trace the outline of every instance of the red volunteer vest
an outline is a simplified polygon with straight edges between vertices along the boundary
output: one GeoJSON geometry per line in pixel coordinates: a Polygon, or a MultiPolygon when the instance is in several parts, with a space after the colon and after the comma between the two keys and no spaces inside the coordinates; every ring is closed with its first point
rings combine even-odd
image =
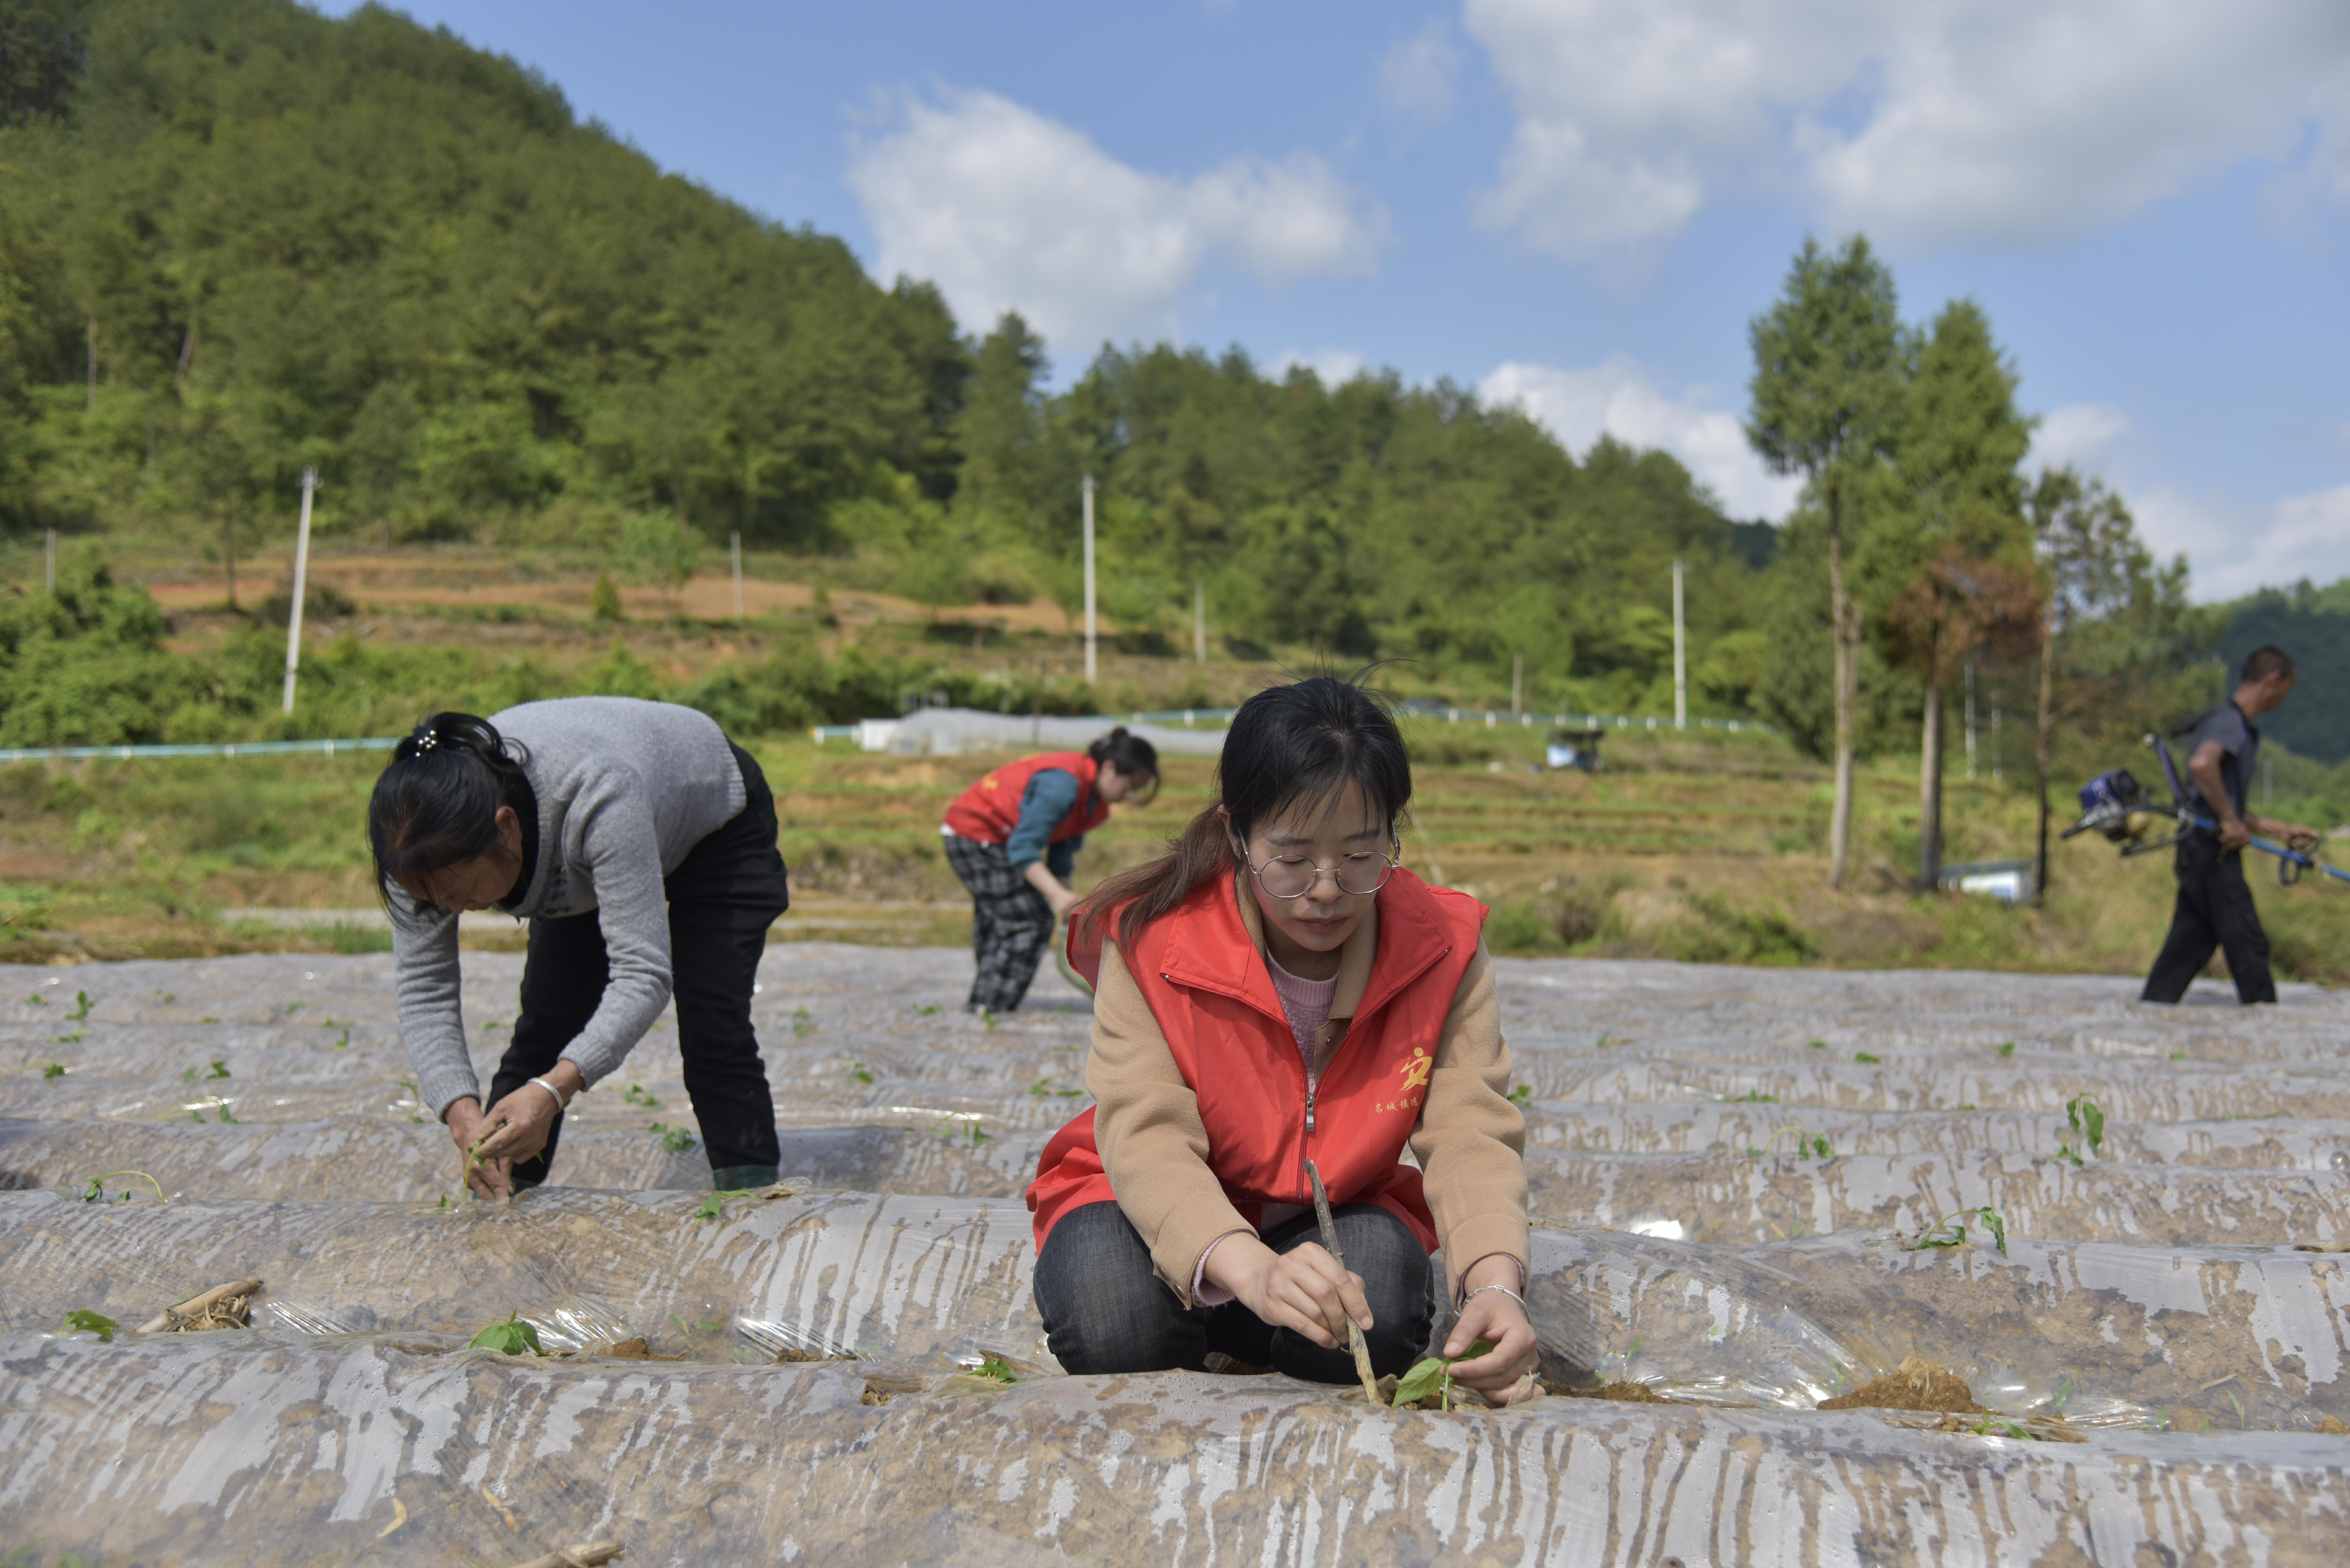
{"type": "Polygon", "coordinates": [[[1111,808],[1094,792],[1099,764],[1082,752],[1035,754],[992,771],[957,797],[945,815],[944,825],[963,838],[998,845],[1005,844],[1019,820],[1022,801],[1031,778],[1041,770],[1056,769],[1071,774],[1079,783],[1077,805],[1053,828],[1049,842],[1057,844],[1088,832],[1108,819],[1111,808]]]}
{"type": "MultiPolygon", "coordinates": [[[[1263,1203],[1312,1204],[1305,1159],[1314,1158],[1335,1204],[1372,1201],[1398,1215],[1430,1251],[1438,1243],[1418,1170],[1399,1161],[1417,1121],[1441,1030],[1479,940],[1487,909],[1465,893],[1432,888],[1399,868],[1378,895],[1378,945],[1368,987],[1314,1096],[1309,1131],[1305,1068],[1269,972],[1243,923],[1232,877],[1217,877],[1140,935],[1123,955],[1198,1103],[1208,1137],[1210,1164],[1243,1219],[1255,1225],[1263,1203]]],[[[1093,1109],[1087,1110],[1049,1140],[1026,1195],[1040,1251],[1056,1220],[1075,1208],[1116,1197],[1095,1145],[1093,1109]]],[[[1098,951],[1072,956],[1078,967],[1097,973],[1098,951]]]]}

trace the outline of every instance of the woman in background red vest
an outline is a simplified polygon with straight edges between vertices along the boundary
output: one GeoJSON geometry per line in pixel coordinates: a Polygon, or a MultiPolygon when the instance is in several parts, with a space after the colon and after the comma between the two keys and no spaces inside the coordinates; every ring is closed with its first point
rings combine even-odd
{"type": "Polygon", "coordinates": [[[1085,835],[1108,818],[1111,805],[1129,799],[1156,780],[1158,768],[1155,747],[1120,726],[1083,752],[1036,754],[992,771],[962,794],[949,808],[941,832],[945,855],[975,903],[972,940],[978,968],[966,1006],[972,1012],[1008,1012],[1017,1009],[1032,982],[1057,919],[1079,900],[1066,883],[1085,835]]]}
{"type": "Polygon", "coordinates": [[[1039,1250],[1033,1287],[1054,1355],[1076,1376],[1203,1368],[1211,1355],[1329,1384],[1354,1381],[1347,1322],[1362,1329],[1376,1372],[1399,1374],[1422,1355],[1436,1303],[1430,1253],[1440,1247],[1457,1314],[1445,1341],[1457,1379],[1501,1403],[1532,1397],[1537,1342],[1524,1305],[1529,1245],[1523,1116],[1507,1096],[1513,1069],[1482,930],[1486,909],[1464,893],[1428,887],[1399,865],[1398,826],[1412,789],[1404,742],[1384,706],[1355,682],[1322,676],[1259,692],[1234,717],[1218,764],[1217,796],[1163,857],[1109,878],[1072,917],[1072,961],[1098,976],[1086,1084],[1097,1102],[1049,1141],[1028,1194],[1039,1250]],[[1307,1161],[1326,1186],[1344,1264],[1321,1246],[1307,1161]]]}

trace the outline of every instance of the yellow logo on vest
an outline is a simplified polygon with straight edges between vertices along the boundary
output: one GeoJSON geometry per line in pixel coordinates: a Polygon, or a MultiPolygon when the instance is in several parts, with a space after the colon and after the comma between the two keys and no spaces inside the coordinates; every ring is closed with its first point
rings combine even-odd
{"type": "Polygon", "coordinates": [[[1433,1064],[1424,1048],[1415,1047],[1412,1055],[1401,1065],[1401,1085],[1395,1099],[1374,1103],[1374,1112],[1380,1113],[1400,1110],[1416,1110],[1421,1105],[1433,1064]]]}

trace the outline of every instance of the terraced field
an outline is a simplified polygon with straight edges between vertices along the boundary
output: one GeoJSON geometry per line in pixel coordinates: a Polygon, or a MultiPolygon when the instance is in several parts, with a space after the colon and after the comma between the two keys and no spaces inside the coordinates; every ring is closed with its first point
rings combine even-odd
{"type": "MultiPolygon", "coordinates": [[[[770,950],[757,1008],[786,1150],[779,1189],[712,1199],[666,1026],[572,1112],[556,1185],[505,1205],[461,1204],[446,1133],[421,1121],[391,1015],[389,958],[285,955],[13,970],[0,1009],[0,1544],[10,1563],[517,1563],[563,1546],[616,1542],[629,1563],[2335,1563],[2350,1542],[2350,1085],[2341,1069],[2350,1002],[2307,986],[2248,1014],[2210,989],[2178,1011],[2140,1008],[2126,980],[1940,972],[1823,972],[1596,961],[1502,961],[1538,1219],[1533,1303],[1551,1395],[1511,1410],[1377,1411],[1348,1392],[1239,1374],[1066,1378],[1046,1355],[1027,1284],[1034,1253],[1020,1192],[1044,1138],[1083,1103],[1084,1002],[1048,977],[1027,1011],[993,1024],[959,1013],[967,955],[797,941],[770,950]],[[134,1332],[196,1291],[254,1280],[245,1330],[134,1332]],[[478,1330],[518,1314],[550,1356],[467,1348],[478,1330]],[[77,1312],[113,1320],[113,1338],[68,1325],[77,1312]]],[[[469,1024],[485,1069],[511,1021],[517,956],[469,952],[469,1024]]]]}

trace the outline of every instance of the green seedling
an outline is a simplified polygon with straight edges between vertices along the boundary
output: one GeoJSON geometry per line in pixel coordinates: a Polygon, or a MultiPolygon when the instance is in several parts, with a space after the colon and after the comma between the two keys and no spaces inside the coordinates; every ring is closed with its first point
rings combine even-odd
{"type": "Polygon", "coordinates": [[[350,1029],[348,1025],[341,1028],[340,1036],[334,1044],[333,1049],[348,1049],[350,1040],[350,1029]]]}
{"type": "Polygon", "coordinates": [[[215,1016],[206,1015],[200,1018],[199,1023],[206,1024],[216,1024],[221,1021],[215,1016]]]}
{"type": "Polygon", "coordinates": [[[1960,1210],[1943,1217],[1919,1235],[1911,1251],[1952,1248],[1965,1244],[1967,1240],[1966,1220],[1974,1217],[1992,1237],[1997,1250],[2003,1255],[2007,1252],[2006,1223],[2002,1216],[1989,1207],[1960,1210]]]}
{"type": "Polygon", "coordinates": [[[47,998],[38,991],[27,996],[26,1005],[32,1006],[46,1006],[47,998]]]}
{"type": "Polygon", "coordinates": [[[92,1007],[92,1000],[87,992],[77,991],[77,1010],[66,1015],[69,1021],[78,1023],[88,1019],[92,1007]]]}
{"type": "Polygon", "coordinates": [[[660,1108],[661,1102],[638,1084],[630,1083],[622,1095],[623,1102],[650,1108],[660,1108]]]}
{"type": "Polygon", "coordinates": [[[2168,1059],[2174,1061],[2188,1060],[2189,1054],[2184,1052],[2174,1052],[2169,1054],[2168,1059]]]}
{"type": "Polygon", "coordinates": [[[217,1106],[217,1122],[222,1125],[230,1125],[235,1122],[229,1103],[224,1101],[217,1106]]]}
{"type": "Polygon", "coordinates": [[[693,1221],[698,1223],[704,1220],[718,1221],[723,1219],[723,1194],[714,1190],[708,1194],[691,1217],[693,1221]]]}
{"type": "Polygon", "coordinates": [[[977,1366],[972,1369],[972,1376],[984,1378],[1007,1386],[1014,1384],[1020,1380],[1005,1360],[1000,1355],[983,1355],[977,1366]]]}
{"type": "Polygon", "coordinates": [[[2078,1151],[2077,1141],[2085,1137],[2093,1155],[2101,1147],[2106,1119],[2103,1111],[2088,1095],[2083,1093],[2065,1103],[2071,1136],[2060,1144],[2057,1154],[2078,1168],[2085,1163],[2078,1151]]]}
{"type": "Polygon", "coordinates": [[[85,1030],[78,1026],[70,1032],[52,1037],[52,1043],[66,1044],[70,1044],[78,1043],[85,1035],[85,1030]]]}
{"type": "Polygon", "coordinates": [[[1400,1408],[1412,1405],[1431,1394],[1440,1394],[1441,1409],[1451,1410],[1451,1368],[1459,1360],[1472,1359],[1490,1354],[1494,1347],[1485,1340],[1480,1339],[1461,1357],[1429,1357],[1413,1366],[1399,1380],[1391,1402],[1391,1407],[1400,1408]]]}
{"type": "Polygon", "coordinates": [[[1808,1047],[1814,1049],[1825,1050],[1828,1048],[1828,1042],[1821,1038],[1813,1038],[1808,1041],[1808,1047]]]}
{"type": "Polygon", "coordinates": [[[204,1080],[224,1080],[231,1078],[232,1074],[225,1066],[224,1060],[215,1060],[211,1063],[209,1069],[202,1075],[204,1080]]]}
{"type": "Polygon", "coordinates": [[[980,1015],[985,1033],[994,1033],[998,1027],[997,1021],[990,1010],[982,1009],[980,1015]]]}
{"type": "Polygon", "coordinates": [[[1962,1103],[1953,1107],[1955,1112],[1976,1112],[1980,1107],[1972,1104],[1962,1103]]]}
{"type": "Polygon", "coordinates": [[[2230,1388],[2228,1392],[2229,1398],[2239,1417],[2240,1428],[2246,1430],[2250,1429],[2249,1417],[2244,1407],[2234,1389],[2230,1388]]]}
{"type": "Polygon", "coordinates": [[[192,1121],[202,1125],[203,1119],[200,1111],[190,1109],[189,1115],[192,1121]]]}
{"type": "Polygon", "coordinates": [[[723,1326],[721,1321],[715,1320],[696,1324],[690,1324],[674,1314],[669,1314],[669,1320],[681,1331],[689,1334],[716,1332],[723,1326]]]}
{"type": "Polygon", "coordinates": [[[42,1076],[45,1081],[52,1081],[67,1075],[67,1068],[61,1064],[50,1061],[44,1068],[42,1076]]]}
{"type": "MultiPolygon", "coordinates": [[[[116,1178],[134,1178],[147,1181],[153,1189],[159,1202],[164,1201],[164,1193],[156,1179],[145,1172],[133,1170],[118,1170],[89,1178],[80,1195],[83,1202],[98,1201],[103,1195],[103,1183],[116,1178]]],[[[130,1193],[126,1190],[121,1194],[123,1200],[129,1200],[130,1193]]]]}
{"type": "Polygon", "coordinates": [[[520,1320],[517,1312],[503,1322],[492,1324],[477,1333],[469,1343],[468,1348],[483,1348],[511,1355],[543,1355],[546,1354],[542,1347],[536,1326],[527,1321],[520,1320]]]}
{"type": "Polygon", "coordinates": [[[684,1153],[697,1146],[697,1136],[680,1126],[656,1122],[648,1125],[647,1131],[660,1135],[663,1149],[670,1154],[684,1153]]]}
{"type": "Polygon", "coordinates": [[[298,1001],[286,1004],[285,1011],[289,1017],[302,1009],[307,1004],[298,1001]]]}
{"type": "Polygon", "coordinates": [[[1882,1057],[1871,1053],[1863,1051],[1855,1053],[1854,1060],[1857,1064],[1881,1064],[1882,1057]]]}
{"type": "Polygon", "coordinates": [[[1730,1097],[1721,1103],[1779,1103],[1779,1097],[1754,1088],[1741,1096],[1730,1097]]]}
{"type": "Polygon", "coordinates": [[[66,1313],[61,1332],[66,1333],[87,1332],[96,1334],[102,1342],[110,1343],[120,1326],[115,1321],[88,1309],[74,1309],[66,1313]]]}
{"type": "Polygon", "coordinates": [[[1759,1159],[1765,1157],[1779,1138],[1789,1134],[1794,1135],[1798,1158],[1808,1154],[1824,1160],[1835,1158],[1835,1153],[1831,1141],[1826,1136],[1800,1126],[1792,1126],[1776,1128],[1767,1138],[1763,1146],[1748,1148],[1749,1157],[1759,1159]]]}
{"type": "Polygon", "coordinates": [[[2002,1417],[1986,1416],[1971,1429],[1972,1435],[1984,1436],[1997,1435],[2018,1439],[2038,1441],[2037,1435],[2020,1423],[2002,1417]]]}
{"type": "Polygon", "coordinates": [[[942,1117],[933,1125],[933,1134],[942,1142],[966,1142],[975,1149],[994,1137],[984,1132],[977,1120],[950,1116],[942,1117]]]}
{"type": "Polygon", "coordinates": [[[2012,1059],[2017,1048],[2016,1043],[2012,1041],[2002,1043],[1995,1047],[1997,1054],[2004,1059],[2012,1059]]]}
{"type": "Polygon", "coordinates": [[[1610,1033],[1603,1031],[1597,1037],[1595,1043],[1595,1048],[1605,1048],[1612,1044],[1610,1033]]]}
{"type": "Polygon", "coordinates": [[[847,1076],[854,1081],[868,1085],[875,1082],[875,1076],[863,1063],[843,1060],[839,1064],[844,1068],[847,1076]]]}
{"type": "Polygon", "coordinates": [[[1513,1087],[1507,1096],[1512,1103],[1523,1108],[1530,1105],[1533,1096],[1533,1091],[1531,1085],[1522,1084],[1513,1087]]]}
{"type": "Polygon", "coordinates": [[[930,1017],[938,1015],[944,1011],[942,1004],[914,1004],[913,1010],[919,1016],[930,1017]]]}
{"type": "Polygon", "coordinates": [[[816,1027],[805,1006],[794,1009],[792,1027],[795,1038],[803,1038],[815,1032],[816,1027]]]}

